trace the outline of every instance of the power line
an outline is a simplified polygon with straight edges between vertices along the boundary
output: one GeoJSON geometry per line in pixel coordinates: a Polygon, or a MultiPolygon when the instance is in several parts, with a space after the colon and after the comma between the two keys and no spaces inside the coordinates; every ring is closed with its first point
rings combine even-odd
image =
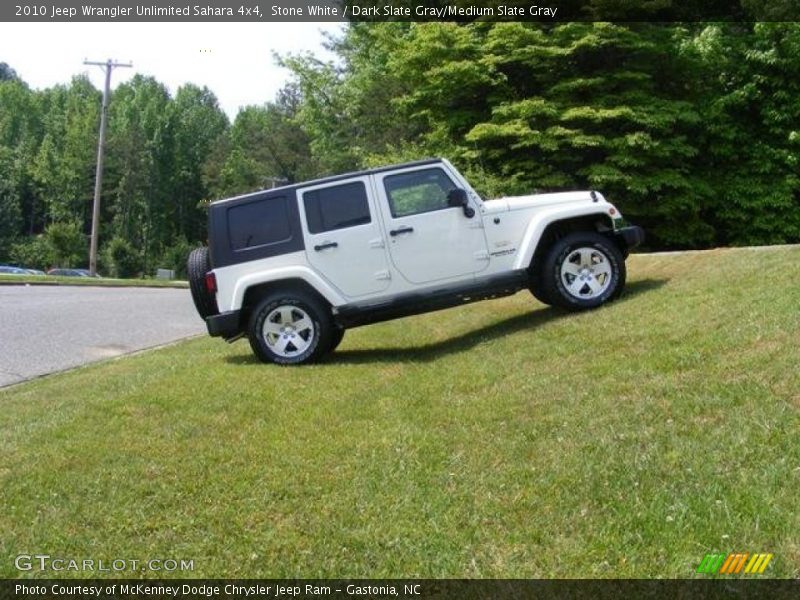
{"type": "Polygon", "coordinates": [[[105,84],[103,94],[100,127],[97,158],[96,176],[93,207],[89,262],[89,270],[92,275],[96,274],[98,238],[99,237],[100,203],[103,173],[103,163],[106,131],[108,107],[110,96],[110,86],[112,69],[116,67],[133,67],[132,63],[121,63],[109,59],[105,62],[96,62],[84,60],[84,65],[92,65],[101,67],[105,72],[105,84]]]}

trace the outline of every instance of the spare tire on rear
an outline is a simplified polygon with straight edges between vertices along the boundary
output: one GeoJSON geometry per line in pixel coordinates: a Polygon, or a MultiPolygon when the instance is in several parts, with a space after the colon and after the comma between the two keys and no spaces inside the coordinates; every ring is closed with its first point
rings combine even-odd
{"type": "Polygon", "coordinates": [[[193,300],[196,308],[200,316],[204,319],[219,313],[215,297],[207,290],[205,280],[206,273],[211,270],[208,247],[200,247],[193,250],[189,255],[187,262],[187,270],[190,288],[193,300]]]}

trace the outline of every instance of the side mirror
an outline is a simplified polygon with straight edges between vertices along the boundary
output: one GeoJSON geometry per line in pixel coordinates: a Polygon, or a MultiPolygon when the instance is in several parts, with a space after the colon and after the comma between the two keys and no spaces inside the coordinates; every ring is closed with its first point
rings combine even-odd
{"type": "Polygon", "coordinates": [[[471,218],[476,214],[473,208],[469,206],[467,194],[465,190],[460,188],[453,188],[447,195],[448,205],[452,207],[462,207],[464,214],[467,218],[471,218]]]}

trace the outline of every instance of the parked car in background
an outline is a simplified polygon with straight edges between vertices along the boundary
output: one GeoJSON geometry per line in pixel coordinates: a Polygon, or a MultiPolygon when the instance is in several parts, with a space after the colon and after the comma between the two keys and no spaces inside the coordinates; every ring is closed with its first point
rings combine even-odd
{"type": "Polygon", "coordinates": [[[56,268],[48,271],[47,274],[53,276],[78,277],[99,277],[99,275],[92,275],[88,270],[84,269],[72,269],[56,268]]]}
{"type": "Polygon", "coordinates": [[[93,276],[91,273],[88,269],[73,269],[73,271],[80,273],[80,276],[89,277],[100,278],[101,276],[100,275],[96,273],[93,276]]]}
{"type": "Polygon", "coordinates": [[[21,268],[7,265],[0,265],[0,274],[25,275],[29,274],[26,269],[21,268]]]}
{"type": "Polygon", "coordinates": [[[28,274],[33,275],[41,275],[43,276],[47,274],[44,271],[36,269],[24,269],[28,274]]]}

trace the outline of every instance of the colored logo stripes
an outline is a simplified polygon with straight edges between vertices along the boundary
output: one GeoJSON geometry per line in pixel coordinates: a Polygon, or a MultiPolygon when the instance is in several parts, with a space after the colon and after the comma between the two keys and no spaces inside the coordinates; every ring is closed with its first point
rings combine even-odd
{"type": "Polygon", "coordinates": [[[760,574],[764,572],[773,557],[771,553],[732,553],[728,554],[706,554],[697,569],[696,573],[717,574],[738,574],[742,572],[745,574],[760,574]]]}

